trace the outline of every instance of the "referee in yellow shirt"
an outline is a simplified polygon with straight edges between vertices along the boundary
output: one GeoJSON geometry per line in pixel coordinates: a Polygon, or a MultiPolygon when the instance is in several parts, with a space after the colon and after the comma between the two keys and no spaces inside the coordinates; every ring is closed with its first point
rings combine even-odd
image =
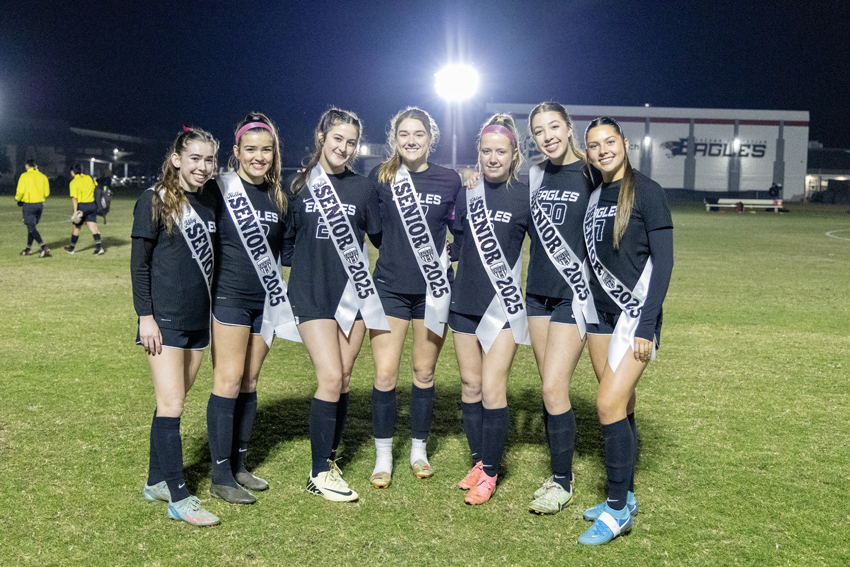
{"type": "Polygon", "coordinates": [[[96,223],[97,213],[97,206],[94,200],[94,192],[96,184],[90,176],[82,173],[82,166],[78,163],[74,163],[71,169],[70,195],[72,200],[74,217],[78,217],[73,229],[70,245],[63,248],[70,254],[74,254],[80,231],[80,227],[85,223],[94,237],[95,245],[94,255],[101,255],[105,253],[101,241],[101,237],[96,223]]]}
{"type": "Polygon", "coordinates": [[[48,178],[37,169],[36,161],[30,158],[25,164],[26,171],[19,178],[15,199],[22,208],[23,222],[27,227],[28,232],[26,248],[19,254],[24,257],[33,255],[31,249],[33,241],[37,242],[40,248],[40,257],[44,258],[50,256],[50,249],[43,241],[37,229],[37,225],[42,215],[44,202],[50,193],[48,178]]]}

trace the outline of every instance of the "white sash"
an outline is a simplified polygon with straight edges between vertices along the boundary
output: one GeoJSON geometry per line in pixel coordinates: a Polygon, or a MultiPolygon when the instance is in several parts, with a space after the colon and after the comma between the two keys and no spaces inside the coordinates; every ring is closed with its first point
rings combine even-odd
{"type": "MultiPolygon", "coordinates": [[[[180,228],[182,234],[203,276],[209,294],[211,294],[211,288],[214,264],[213,243],[206,225],[188,201],[184,205],[180,216],[173,214],[173,220],[180,228]]],[[[158,192],[160,199],[164,200],[165,189],[161,188],[158,192]]]]}
{"type": "Polygon", "coordinates": [[[531,167],[529,171],[531,216],[542,246],[553,265],[573,291],[572,309],[581,338],[584,338],[586,331],[586,322],[599,323],[594,302],[589,286],[589,272],[586,258],[580,265],[577,260],[577,256],[555,227],[551,218],[541,206],[537,197],[541,187],[547,160],[531,167]]]}
{"type": "Polygon", "coordinates": [[[476,329],[476,334],[486,355],[506,321],[510,323],[510,328],[517,344],[530,345],[525,304],[521,292],[522,253],[520,253],[512,269],[508,269],[507,260],[495,235],[486,204],[483,176],[473,189],[467,192],[467,209],[468,223],[481,261],[496,293],[476,329]]]}
{"type": "MultiPolygon", "coordinates": [[[[601,193],[601,188],[597,188],[591,193],[584,221],[584,233],[590,266],[607,295],[620,307],[622,312],[615,327],[608,349],[608,364],[615,371],[629,348],[634,349],[634,339],[648,290],[652,269],[652,260],[650,256],[635,287],[632,291],[610,272],[601,262],[596,251],[595,225],[597,204],[601,193]]],[[[651,359],[655,359],[655,344],[653,340],[651,359]]]]}
{"type": "Polygon", "coordinates": [[[358,249],[354,232],[344,208],[322,166],[317,164],[310,173],[307,185],[319,212],[327,228],[348,278],[347,282],[334,317],[347,337],[353,324],[358,310],[360,311],[367,328],[378,330],[390,330],[381,302],[369,270],[369,257],[365,239],[362,249],[358,249]]]}
{"type": "Polygon", "coordinates": [[[295,342],[301,342],[287,294],[287,287],[281,275],[279,259],[271,256],[271,249],[257,215],[237,173],[231,172],[217,179],[226,206],[248,256],[265,291],[265,299],[261,335],[270,348],[274,335],[295,342]]]}
{"type": "Polygon", "coordinates": [[[391,188],[394,202],[400,217],[410,246],[415,256],[421,273],[426,282],[426,304],[424,322],[426,327],[439,336],[443,336],[451,302],[451,290],[448,277],[450,263],[445,246],[440,257],[436,254],[437,247],[433,241],[425,216],[411,177],[406,167],[401,164],[391,188]]]}

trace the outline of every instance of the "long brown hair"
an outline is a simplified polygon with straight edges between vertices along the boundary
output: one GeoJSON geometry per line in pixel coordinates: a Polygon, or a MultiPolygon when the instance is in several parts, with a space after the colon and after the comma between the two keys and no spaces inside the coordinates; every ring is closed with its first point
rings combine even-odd
{"type": "Polygon", "coordinates": [[[173,154],[180,154],[193,142],[210,143],[213,147],[213,153],[217,154],[219,143],[211,134],[201,129],[185,129],[175,139],[163,163],[159,180],[154,184],[154,194],[152,202],[152,220],[155,225],[161,221],[167,234],[173,234],[175,222],[182,222],[183,206],[189,202],[179,181],[179,170],[173,164],[171,158],[173,154]]]}
{"type": "MultiPolygon", "coordinates": [[[[287,206],[287,200],[280,186],[281,176],[281,142],[278,130],[272,121],[264,113],[250,112],[238,123],[234,132],[238,132],[245,125],[252,122],[260,122],[267,125],[270,130],[260,127],[252,128],[243,133],[254,132],[269,132],[273,139],[273,156],[272,163],[264,178],[273,201],[280,214],[285,213],[287,206]]],[[[228,167],[238,171],[239,163],[235,150],[228,160],[228,167]]],[[[241,137],[236,142],[237,148],[241,149],[241,137]]]]}
{"type": "MultiPolygon", "coordinates": [[[[523,160],[522,152],[518,151],[519,135],[513,118],[510,114],[502,113],[496,113],[482,125],[481,130],[491,125],[497,125],[502,126],[508,129],[514,137],[514,141],[511,145],[514,150],[512,157],[510,168],[510,175],[506,186],[510,186],[511,180],[518,180],[519,170],[523,160]]],[[[479,160],[476,168],[481,171],[480,155],[481,135],[479,132],[477,143],[477,148],[479,152],[479,160]]]]}
{"type": "Polygon", "coordinates": [[[585,152],[579,149],[575,141],[575,133],[571,119],[565,108],[559,103],[552,101],[548,101],[539,104],[530,112],[528,119],[528,131],[531,136],[532,140],[534,139],[532,123],[536,115],[546,112],[555,112],[563,119],[567,127],[573,129],[569,139],[569,148],[575,155],[586,162],[586,156],[585,152]]]}
{"type": "MultiPolygon", "coordinates": [[[[585,142],[590,131],[596,127],[607,126],[612,127],[623,142],[624,150],[624,174],[620,186],[614,224],[614,249],[618,249],[620,241],[626,229],[634,203],[635,193],[635,172],[630,163],[628,155],[628,148],[625,144],[626,139],[618,122],[611,117],[600,117],[590,122],[585,132],[585,142]]],[[[594,171],[596,170],[588,167],[586,171],[590,173],[590,178],[596,183],[594,171]]]]}
{"type": "Polygon", "coordinates": [[[390,128],[387,133],[387,144],[390,150],[388,159],[379,166],[378,179],[379,183],[387,184],[392,183],[402,163],[402,160],[396,139],[399,126],[403,121],[409,118],[419,121],[428,132],[429,136],[428,155],[436,147],[440,137],[440,132],[435,122],[427,112],[417,107],[409,107],[398,112],[392,119],[390,123],[390,128]]]}
{"type": "Polygon", "coordinates": [[[357,129],[358,137],[358,147],[346,163],[345,167],[350,170],[353,163],[357,158],[362,127],[360,120],[355,113],[331,106],[322,116],[314,132],[314,140],[315,146],[313,151],[306,159],[306,163],[302,163],[304,170],[294,178],[291,184],[291,191],[295,196],[305,187],[311,171],[319,162],[327,133],[337,125],[342,124],[351,124],[357,129]]]}

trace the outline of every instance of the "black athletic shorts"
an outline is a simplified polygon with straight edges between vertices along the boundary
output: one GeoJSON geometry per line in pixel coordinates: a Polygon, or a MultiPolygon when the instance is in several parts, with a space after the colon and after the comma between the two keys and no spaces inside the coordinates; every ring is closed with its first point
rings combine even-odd
{"type": "Polygon", "coordinates": [[[90,203],[78,203],[78,210],[83,212],[83,222],[90,222],[97,223],[97,207],[96,203],[92,202],[90,203]]]}
{"type": "MultiPolygon", "coordinates": [[[[461,334],[474,335],[476,334],[476,330],[482,318],[481,316],[478,316],[462,314],[450,311],[448,321],[449,328],[455,333],[461,334]]],[[[511,324],[507,320],[502,329],[509,329],[511,324]]]]}
{"type": "Polygon", "coordinates": [[[533,294],[526,294],[527,312],[527,317],[550,317],[550,322],[574,325],[576,325],[575,317],[572,310],[572,300],[533,294]]]}
{"type": "Polygon", "coordinates": [[[37,225],[41,218],[43,211],[43,203],[24,203],[22,208],[23,222],[28,228],[33,229],[37,225]]]}
{"type": "Polygon", "coordinates": [[[425,313],[427,294],[401,294],[385,290],[376,285],[385,315],[405,320],[418,319],[425,319],[425,313]]]}
{"type": "MultiPolygon", "coordinates": [[[[184,350],[202,350],[209,346],[210,340],[210,333],[209,329],[205,329],[192,331],[183,331],[159,327],[162,338],[162,345],[166,347],[184,350]]],[[[136,345],[141,345],[140,334],[137,329],[136,345]]]]}
{"type": "Polygon", "coordinates": [[[251,335],[260,335],[262,327],[264,310],[263,308],[255,309],[243,308],[213,304],[212,313],[214,320],[223,325],[232,326],[249,327],[251,335]]]}

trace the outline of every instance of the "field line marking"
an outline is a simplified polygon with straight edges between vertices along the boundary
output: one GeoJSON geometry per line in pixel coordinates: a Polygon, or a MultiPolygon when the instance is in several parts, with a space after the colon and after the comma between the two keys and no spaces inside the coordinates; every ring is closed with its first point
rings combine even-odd
{"type": "Polygon", "coordinates": [[[825,235],[831,238],[839,239],[844,240],[850,241],[850,238],[845,237],[841,236],[836,236],[835,233],[844,232],[850,232],[850,229],[838,229],[840,230],[836,230],[825,233],[825,235]]]}

